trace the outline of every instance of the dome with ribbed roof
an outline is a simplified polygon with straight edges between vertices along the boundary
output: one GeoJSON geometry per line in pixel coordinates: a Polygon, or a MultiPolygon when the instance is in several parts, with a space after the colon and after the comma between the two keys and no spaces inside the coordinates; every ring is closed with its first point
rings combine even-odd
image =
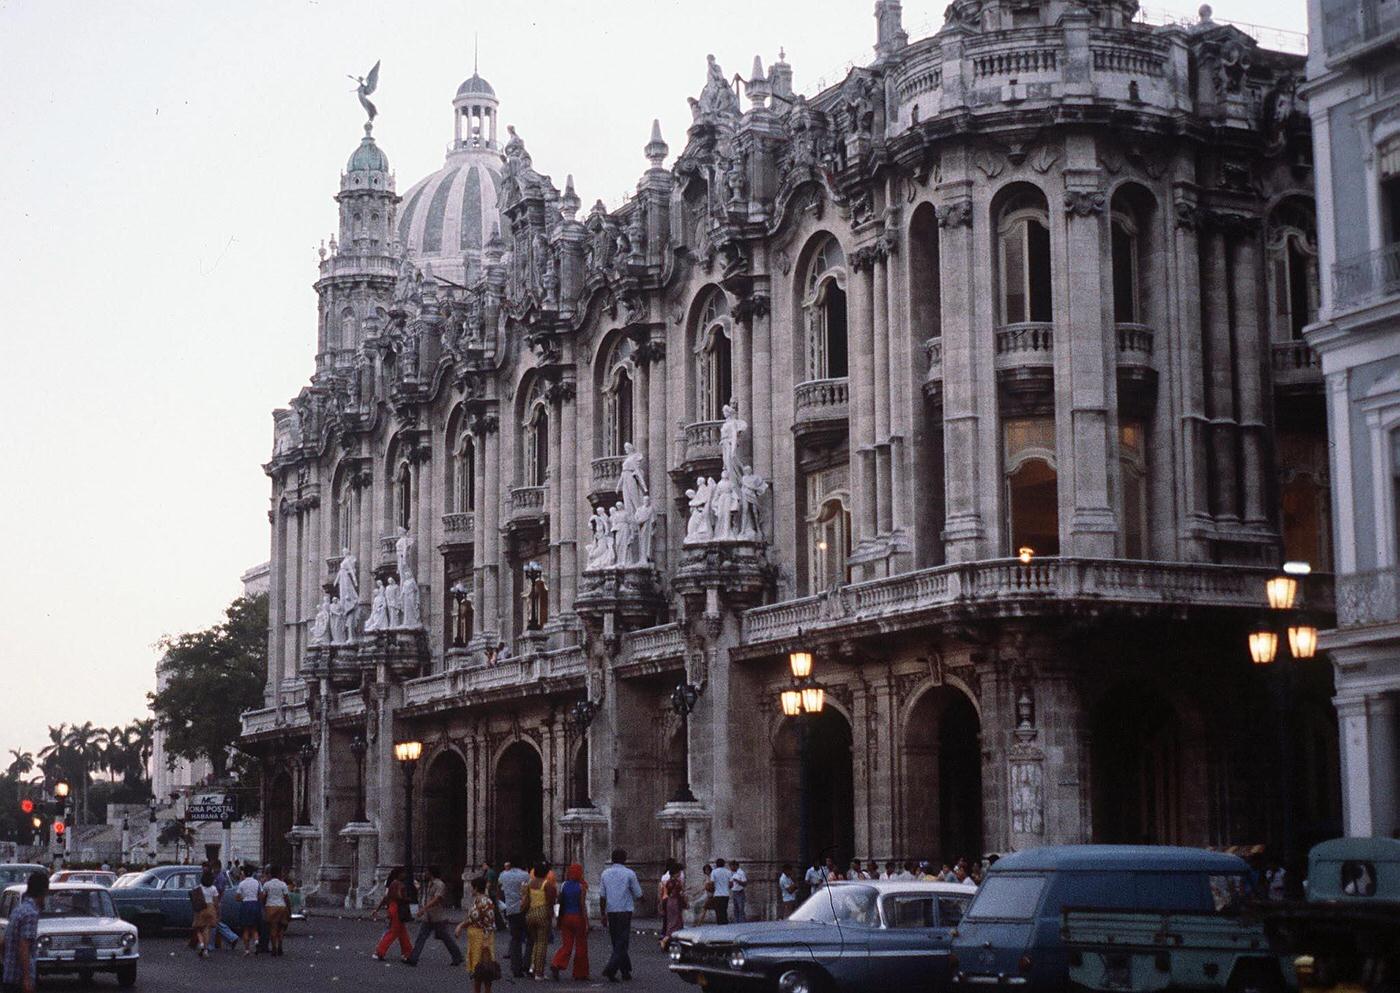
{"type": "Polygon", "coordinates": [[[457,90],[457,97],[476,95],[484,95],[494,98],[496,94],[492,86],[474,71],[473,75],[462,83],[457,90]]]}
{"type": "Polygon", "coordinates": [[[389,172],[389,167],[387,157],[377,145],[371,136],[367,134],[348,160],[346,172],[389,172]]]}

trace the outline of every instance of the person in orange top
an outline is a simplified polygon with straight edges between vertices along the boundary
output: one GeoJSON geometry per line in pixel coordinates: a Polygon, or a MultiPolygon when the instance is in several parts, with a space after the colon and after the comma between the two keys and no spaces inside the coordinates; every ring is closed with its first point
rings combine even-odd
{"type": "Polygon", "coordinates": [[[559,980],[561,970],[568,967],[571,955],[573,959],[572,975],[575,980],[588,981],[590,971],[588,941],[589,923],[587,905],[588,886],[584,879],[583,867],[578,863],[571,863],[566,872],[566,880],[559,889],[558,901],[559,915],[558,922],[562,937],[561,947],[556,953],[551,964],[551,972],[554,979],[559,980]]]}

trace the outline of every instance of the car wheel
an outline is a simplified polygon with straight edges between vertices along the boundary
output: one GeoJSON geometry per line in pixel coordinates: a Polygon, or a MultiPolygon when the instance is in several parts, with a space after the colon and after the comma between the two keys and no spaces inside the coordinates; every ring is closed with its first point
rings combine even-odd
{"type": "Polygon", "coordinates": [[[824,993],[825,985],[823,977],[814,970],[804,967],[788,967],[779,972],[777,982],[778,993],[824,993]]]}
{"type": "Polygon", "coordinates": [[[123,988],[129,988],[135,985],[137,980],[137,966],[133,964],[120,966],[116,971],[116,978],[119,986],[123,988]]]}

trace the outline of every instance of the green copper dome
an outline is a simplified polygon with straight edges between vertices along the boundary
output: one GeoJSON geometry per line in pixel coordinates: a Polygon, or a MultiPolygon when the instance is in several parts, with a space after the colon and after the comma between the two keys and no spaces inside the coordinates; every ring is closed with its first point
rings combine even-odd
{"type": "Polygon", "coordinates": [[[389,166],[386,155],[379,148],[371,136],[366,135],[359,146],[350,157],[347,166],[347,172],[354,172],[358,171],[367,172],[373,171],[388,172],[389,166]]]}

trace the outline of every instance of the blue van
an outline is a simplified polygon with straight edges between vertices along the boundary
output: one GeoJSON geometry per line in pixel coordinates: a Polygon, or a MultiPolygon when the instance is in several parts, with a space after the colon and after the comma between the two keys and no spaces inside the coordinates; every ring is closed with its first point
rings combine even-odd
{"type": "Polygon", "coordinates": [[[1220,908],[1220,900],[1247,889],[1248,865],[1236,856],[1191,848],[1156,846],[1081,845],[1038,848],[1000,858],[989,870],[962,922],[954,933],[950,969],[955,987],[964,990],[999,986],[1030,991],[1064,991],[1068,986],[1068,955],[1061,940],[1061,915],[1066,907],[1107,909],[1211,912],[1220,908]]]}

